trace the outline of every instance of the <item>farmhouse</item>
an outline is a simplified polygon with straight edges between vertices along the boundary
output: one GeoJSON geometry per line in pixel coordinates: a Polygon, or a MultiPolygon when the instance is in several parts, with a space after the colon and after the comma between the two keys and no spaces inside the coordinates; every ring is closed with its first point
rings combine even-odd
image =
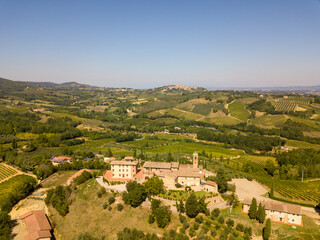
{"type": "Polygon", "coordinates": [[[52,164],[56,166],[57,165],[66,163],[70,163],[72,162],[72,158],[64,156],[60,156],[56,157],[53,157],[49,160],[53,163],[52,164]]]}
{"type": "MultiPolygon", "coordinates": [[[[302,214],[301,207],[298,205],[286,203],[269,201],[261,201],[261,204],[265,207],[266,213],[266,218],[270,218],[272,222],[276,222],[288,224],[295,225],[303,226],[302,218],[302,214]]],[[[245,200],[244,198],[242,210],[244,213],[248,213],[250,205],[252,200],[247,198],[245,200]]],[[[259,201],[258,204],[259,206],[259,201]]]]}
{"type": "Polygon", "coordinates": [[[137,167],[138,163],[137,161],[133,161],[133,157],[125,157],[122,161],[115,160],[110,163],[111,167],[111,171],[106,171],[104,175],[104,178],[110,181],[128,181],[133,180],[138,171],[137,167]]]}
{"type": "Polygon", "coordinates": [[[25,223],[28,231],[28,235],[24,238],[27,240],[50,240],[52,236],[51,233],[52,228],[51,227],[49,222],[44,212],[40,210],[41,211],[32,211],[25,214],[19,217],[22,221],[23,219],[25,223]]]}

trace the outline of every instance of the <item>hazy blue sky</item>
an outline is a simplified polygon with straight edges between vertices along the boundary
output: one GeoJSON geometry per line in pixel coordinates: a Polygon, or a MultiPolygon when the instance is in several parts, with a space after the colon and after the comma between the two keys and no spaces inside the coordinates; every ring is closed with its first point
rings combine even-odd
{"type": "Polygon", "coordinates": [[[58,82],[75,81],[100,86],[146,88],[171,84],[181,84],[208,87],[251,87],[268,86],[311,85],[320,84],[320,0],[282,0],[224,1],[152,0],[141,1],[127,0],[99,1],[89,0],[85,1],[13,0],[0,1],[0,77],[16,80],[29,81],[47,81],[58,82]]]}

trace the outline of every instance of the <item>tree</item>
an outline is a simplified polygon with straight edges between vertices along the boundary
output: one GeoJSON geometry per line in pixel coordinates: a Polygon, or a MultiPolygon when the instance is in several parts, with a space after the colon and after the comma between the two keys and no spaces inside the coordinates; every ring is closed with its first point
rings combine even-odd
{"type": "Polygon", "coordinates": [[[171,213],[168,206],[159,206],[155,211],[154,213],[157,224],[159,228],[163,228],[167,226],[171,220],[171,213]]]}
{"type": "Polygon", "coordinates": [[[265,208],[263,205],[262,207],[259,214],[260,215],[259,220],[260,223],[264,223],[266,216],[265,208]]]}
{"type": "Polygon", "coordinates": [[[233,192],[231,196],[232,198],[231,202],[232,206],[233,207],[237,207],[239,204],[239,200],[237,195],[233,192]]]}
{"type": "Polygon", "coordinates": [[[132,182],[127,183],[126,187],[127,189],[127,193],[124,194],[123,197],[124,202],[128,205],[130,205],[133,207],[138,207],[146,199],[147,195],[145,188],[142,184],[140,184],[135,181],[130,181],[132,182]]]}
{"type": "Polygon", "coordinates": [[[17,149],[17,142],[15,138],[13,138],[12,143],[12,149],[17,149]]]}
{"type": "Polygon", "coordinates": [[[233,220],[229,218],[226,222],[226,223],[229,227],[233,227],[234,225],[234,220],[233,220]]]}
{"type": "Polygon", "coordinates": [[[216,208],[213,210],[212,211],[211,215],[215,218],[217,218],[220,214],[220,210],[217,208],[216,208]]]}
{"type": "Polygon", "coordinates": [[[10,228],[10,224],[11,220],[10,217],[7,212],[1,211],[0,212],[0,239],[4,239],[3,240],[7,239],[11,239],[10,235],[11,231],[10,228]]]}
{"type": "Polygon", "coordinates": [[[164,184],[163,180],[156,176],[152,176],[154,177],[149,178],[144,184],[146,191],[148,194],[149,195],[157,195],[161,193],[164,193],[164,184]]]}
{"type": "Polygon", "coordinates": [[[274,198],[274,183],[272,183],[271,189],[269,194],[270,198],[274,198]]]}
{"type": "Polygon", "coordinates": [[[205,198],[204,196],[200,198],[198,202],[199,209],[199,213],[205,213],[207,210],[207,205],[209,205],[205,202],[205,198]]]}
{"type": "Polygon", "coordinates": [[[181,213],[184,213],[185,211],[184,203],[183,202],[181,198],[178,205],[179,205],[179,210],[177,210],[181,213]]]}
{"type": "Polygon", "coordinates": [[[253,198],[249,209],[249,217],[252,219],[256,219],[257,215],[257,202],[255,198],[253,198]]]}
{"type": "Polygon", "coordinates": [[[113,156],[112,152],[110,148],[109,149],[108,147],[106,156],[108,157],[112,157],[113,156]]]}
{"type": "Polygon", "coordinates": [[[217,171],[216,182],[218,185],[218,191],[221,193],[225,192],[226,190],[227,192],[227,187],[228,185],[227,180],[225,176],[225,172],[224,172],[223,168],[219,168],[218,173],[217,171]]]}
{"type": "Polygon", "coordinates": [[[186,208],[186,213],[190,218],[194,218],[198,215],[199,211],[199,208],[197,199],[195,194],[193,193],[191,193],[187,199],[186,202],[185,210],[186,208]]]}
{"type": "Polygon", "coordinates": [[[265,240],[269,240],[269,239],[271,235],[271,222],[269,218],[268,218],[266,222],[266,226],[263,228],[263,232],[262,236],[263,234],[263,239],[265,240]]]}

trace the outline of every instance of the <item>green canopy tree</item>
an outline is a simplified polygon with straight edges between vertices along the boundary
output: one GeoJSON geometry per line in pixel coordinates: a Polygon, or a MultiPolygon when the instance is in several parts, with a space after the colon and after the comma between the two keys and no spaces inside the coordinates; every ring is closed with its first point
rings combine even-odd
{"type": "Polygon", "coordinates": [[[193,193],[191,193],[187,199],[186,201],[186,205],[185,207],[187,216],[191,217],[189,218],[194,218],[198,215],[199,211],[199,208],[197,199],[195,194],[193,193]]]}
{"type": "Polygon", "coordinates": [[[161,193],[164,193],[164,184],[163,180],[156,176],[154,176],[150,178],[145,182],[144,183],[145,189],[148,195],[157,195],[161,193]]]}

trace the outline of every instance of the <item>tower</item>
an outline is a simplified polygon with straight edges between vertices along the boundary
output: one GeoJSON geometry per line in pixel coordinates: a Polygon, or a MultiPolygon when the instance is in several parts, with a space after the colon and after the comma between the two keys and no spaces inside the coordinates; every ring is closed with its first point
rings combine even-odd
{"type": "Polygon", "coordinates": [[[193,168],[198,168],[198,154],[199,153],[195,152],[193,154],[193,168]]]}

